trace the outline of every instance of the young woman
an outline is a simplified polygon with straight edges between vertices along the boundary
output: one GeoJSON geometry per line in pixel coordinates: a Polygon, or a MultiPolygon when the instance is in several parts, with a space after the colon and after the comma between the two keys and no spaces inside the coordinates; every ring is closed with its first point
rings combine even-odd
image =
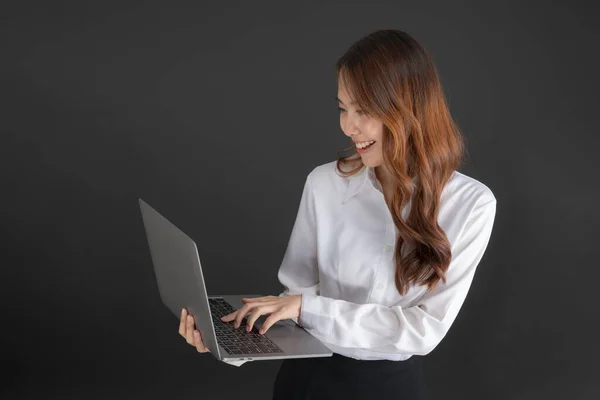
{"type": "MultiPolygon", "coordinates": [[[[432,351],[444,338],[463,304],[479,263],[489,242],[496,211],[496,197],[486,185],[457,171],[465,149],[459,129],[451,117],[434,63],[426,50],[411,36],[399,30],[378,30],[354,43],[336,64],[341,129],[352,141],[351,154],[313,169],[306,178],[299,209],[278,277],[285,289],[280,295],[246,299],[243,307],[223,319],[238,327],[245,316],[251,328],[260,315],[269,315],[261,328],[266,331],[278,320],[292,318],[335,352],[332,358],[284,359],[275,381],[273,399],[427,399],[421,358],[432,351]]],[[[207,352],[190,316],[183,309],[179,333],[200,352],[207,352]]]]}

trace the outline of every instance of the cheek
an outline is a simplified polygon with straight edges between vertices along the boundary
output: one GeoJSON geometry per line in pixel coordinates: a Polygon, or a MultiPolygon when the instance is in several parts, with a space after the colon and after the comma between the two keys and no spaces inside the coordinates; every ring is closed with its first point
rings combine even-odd
{"type": "Polygon", "coordinates": [[[378,143],[381,139],[383,135],[383,124],[379,121],[371,121],[367,124],[366,128],[370,134],[369,136],[374,140],[378,141],[378,143]]]}

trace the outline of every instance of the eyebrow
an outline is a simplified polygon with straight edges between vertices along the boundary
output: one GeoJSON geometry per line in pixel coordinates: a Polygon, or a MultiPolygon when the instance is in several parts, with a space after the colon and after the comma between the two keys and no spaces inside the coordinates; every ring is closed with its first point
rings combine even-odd
{"type": "MultiPolygon", "coordinates": [[[[336,99],[335,97],[336,101],[337,101],[343,104],[344,104],[336,95],[336,99]]],[[[349,104],[354,104],[358,103],[355,101],[353,101],[349,104]]]]}

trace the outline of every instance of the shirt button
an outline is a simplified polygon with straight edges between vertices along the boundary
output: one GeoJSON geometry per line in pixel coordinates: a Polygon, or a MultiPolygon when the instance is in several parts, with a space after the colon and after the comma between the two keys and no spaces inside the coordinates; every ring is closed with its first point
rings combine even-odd
{"type": "Polygon", "coordinates": [[[389,245],[386,245],[385,247],[385,251],[387,252],[391,252],[393,250],[393,246],[389,245]]]}
{"type": "Polygon", "coordinates": [[[379,284],[376,286],[377,290],[379,290],[383,289],[383,284],[379,284]]]}

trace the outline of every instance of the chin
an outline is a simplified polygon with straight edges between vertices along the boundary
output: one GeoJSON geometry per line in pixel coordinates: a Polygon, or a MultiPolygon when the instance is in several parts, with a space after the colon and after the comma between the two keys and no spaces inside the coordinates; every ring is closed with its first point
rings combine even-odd
{"type": "Polygon", "coordinates": [[[373,168],[381,165],[382,163],[383,162],[379,159],[373,159],[370,157],[362,157],[362,155],[361,154],[362,161],[365,166],[371,167],[373,168]]]}

